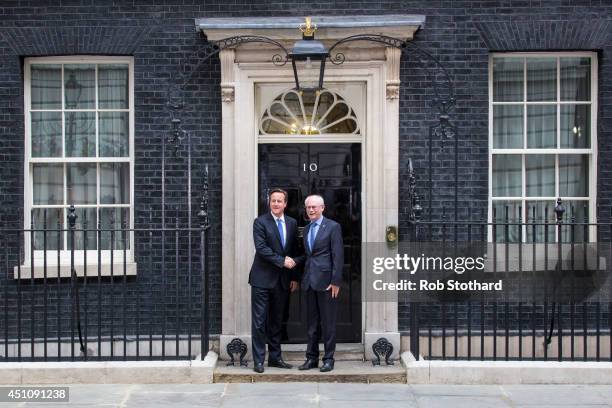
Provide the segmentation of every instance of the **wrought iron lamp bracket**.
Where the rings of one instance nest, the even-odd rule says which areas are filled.
[[[439,123],[433,127],[433,132],[443,140],[456,137],[456,128],[451,124],[450,114],[455,106],[456,102],[453,83],[448,72],[441,62],[429,52],[421,48],[413,42],[400,39],[388,36],[373,34],[359,34],[342,39],[331,45],[329,49],[329,57],[331,64],[338,65],[345,63],[346,57],[342,52],[335,51],[338,47],[349,42],[362,41],[366,41],[380,43],[390,47],[398,48],[404,52],[407,50],[414,53],[418,57],[420,62],[424,64],[428,62],[433,63],[434,70],[427,70],[426,73],[434,90],[435,95],[430,104],[438,110],[438,117]],[[441,76],[441,81],[437,80]]]
[[[234,36],[215,41],[207,42],[201,47],[186,58],[186,62],[195,60],[198,62],[191,64],[185,63],[175,79],[169,81],[168,98],[168,102],[167,106],[172,109],[181,110],[184,106],[184,102],[181,95],[187,85],[191,82],[201,66],[208,62],[212,57],[218,54],[225,49],[236,47],[242,44],[249,43],[263,43],[272,45],[278,48],[279,52],[273,55],[271,60],[274,65],[283,66],[289,61],[289,52],[284,45],[277,41],[267,37],[261,36]]]
[[[232,48],[245,43],[264,43],[272,45],[278,48],[280,51],[272,56],[272,64],[279,66],[283,66],[289,61],[289,51],[278,41],[262,36],[234,36],[212,42],[208,42],[184,60],[189,61],[197,60],[196,64],[185,63],[176,77],[168,80],[167,91],[167,100],[166,107],[170,113],[171,119],[173,126],[173,134],[168,138],[168,142],[174,145],[174,152],[176,153],[181,142],[184,138],[186,131],[181,127],[180,112],[185,108],[184,93],[185,89],[192,80],[202,65],[206,63],[214,56],[218,54],[223,50],[228,48]]]

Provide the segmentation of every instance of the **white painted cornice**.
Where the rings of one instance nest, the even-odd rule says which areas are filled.
[[[364,16],[312,16],[312,22],[317,25],[316,38],[323,41],[335,41],[349,36],[361,34],[374,34],[383,35],[405,40],[411,40],[417,30],[425,24],[425,15],[366,15]],[[295,41],[301,38],[301,33],[298,28],[304,22],[304,18],[298,17],[252,17],[238,18],[233,17],[229,18],[201,18],[195,20],[196,29],[202,31],[207,37],[210,42],[234,36],[253,35],[264,36],[282,42],[288,42]]]

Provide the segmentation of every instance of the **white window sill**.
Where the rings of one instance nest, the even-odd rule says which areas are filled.
[[[46,276],[42,262],[39,264],[35,264],[34,268],[27,264],[20,267],[14,266],[14,279],[42,279]],[[135,276],[137,273],[137,264],[134,262],[126,262],[124,274],[124,266],[123,261],[112,263],[112,276],[116,277],[120,277],[124,275],[129,276]],[[57,264],[47,264],[46,275],[47,279],[58,278],[58,268],[59,270],[59,277],[64,278],[71,278],[70,268],[70,264],[60,264],[59,269]],[[86,270],[88,277],[107,276],[111,276],[111,263],[102,263],[98,271],[98,265],[94,263],[90,264],[88,262]],[[82,264],[75,264],[74,267],[77,277],[85,277],[85,266]]]

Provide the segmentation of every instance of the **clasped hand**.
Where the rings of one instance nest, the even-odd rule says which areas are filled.
[[[291,269],[295,267],[296,265],[295,261],[290,257],[285,257],[284,266],[286,268]]]

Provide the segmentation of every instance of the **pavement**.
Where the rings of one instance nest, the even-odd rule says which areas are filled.
[[[0,407],[122,407],[148,408],[163,407],[229,407],[252,408],[299,408],[303,407],[358,408],[382,407],[386,408],[437,407],[462,408],[499,407],[612,407],[612,385],[430,385],[374,384],[310,383],[221,383],[204,385],[196,384],[80,385],[69,385],[69,403],[51,402],[36,403],[32,402],[0,403]]]

